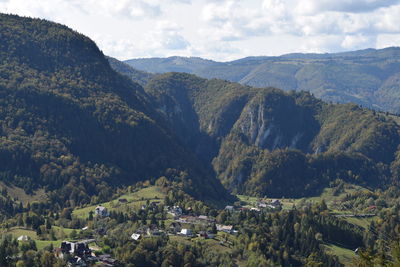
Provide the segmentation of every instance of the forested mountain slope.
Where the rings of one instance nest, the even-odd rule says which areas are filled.
[[[259,89],[219,80],[206,80],[189,74],[177,73],[168,73],[157,76],[146,85],[145,91],[152,96],[158,109],[184,142],[206,162],[212,163],[217,175],[226,187],[234,192],[257,195],[269,195],[274,197],[291,196],[302,196],[314,194],[338,178],[354,183],[370,186],[378,186],[399,179],[398,174],[390,171],[390,165],[394,166],[399,143],[399,126],[385,114],[361,108],[354,104],[329,104],[315,98],[307,92],[286,92],[272,88]]]
[[[229,62],[217,62],[195,58],[183,58],[179,57],[161,58],[137,59],[128,60],[125,62],[137,69],[155,73],[161,73],[173,71],[191,73],[206,78],[218,78],[256,87],[274,87],[286,90],[309,91],[317,97],[327,101],[346,103],[351,102],[381,110],[400,113],[400,89],[399,85],[400,69],[400,48],[393,47],[379,50],[371,49],[351,52],[332,54],[290,54],[277,57],[251,57]]]
[[[102,199],[107,199],[112,193],[111,187],[133,184],[138,181],[164,176],[182,186],[188,193],[200,198],[223,199],[228,196],[225,190],[206,168],[201,165],[193,154],[183,146],[173,133],[166,127],[166,123],[154,109],[142,87],[138,84],[112,70],[107,60],[93,41],[64,26],[43,20],[0,14],[0,180],[23,188],[29,192],[43,186],[51,196],[53,202],[75,205],[89,202],[91,195],[96,194]]]
[[[116,71],[126,76],[143,86],[153,77],[155,75],[144,71],[140,71],[133,68],[129,65],[114,58],[110,57],[106,57],[109,62],[110,66]]]

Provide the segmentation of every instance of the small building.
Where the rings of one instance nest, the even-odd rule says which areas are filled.
[[[183,216],[181,216],[178,220],[178,222],[183,223],[192,224],[196,224],[194,223],[198,222],[198,217],[187,215]]]
[[[198,235],[199,237],[203,237],[205,239],[211,239],[215,237],[215,234],[213,234],[209,232],[204,231],[200,231]]]
[[[231,206],[229,205],[225,207],[225,210],[232,211],[234,211],[234,206]]]
[[[17,240],[20,241],[28,241],[31,239],[26,235],[22,235],[18,237]]]
[[[119,203],[127,203],[128,202],[127,199],[123,198],[119,198],[121,199],[118,199]]]
[[[138,233],[133,233],[131,236],[132,239],[136,241],[140,240],[142,236],[142,235]]]
[[[104,254],[106,255],[101,255],[98,257],[99,261],[104,265],[101,266],[115,266],[119,264],[117,260],[110,257],[112,256],[108,254]]]
[[[105,217],[109,216],[109,212],[108,211],[105,207],[101,206],[97,206],[95,209],[95,213],[96,215],[101,217]]]
[[[151,225],[146,229],[146,235],[149,236],[160,236],[165,234],[163,230],[158,229],[157,225],[153,225],[155,224]]]
[[[169,226],[168,228],[169,232],[174,234],[178,233],[182,230],[182,226],[181,225],[179,222],[172,222]]]
[[[73,254],[73,255],[81,257],[85,255],[91,255],[91,251],[89,248],[87,243],[83,242],[73,242],[63,241],[60,246],[62,254]]]
[[[181,216],[183,212],[181,208],[178,206],[175,206],[171,207],[168,211],[168,213],[175,217],[177,217]]]
[[[257,203],[257,207],[260,208],[267,208],[267,203],[266,203],[262,201],[258,202]]]
[[[181,230],[180,234],[186,236],[192,236],[193,234],[191,229],[184,229],[186,228],[182,229]]]
[[[231,225],[224,225],[216,224],[217,231],[220,231],[228,233],[232,233],[233,230],[233,226]]]
[[[280,200],[276,199],[273,200],[272,199],[270,204],[275,207],[279,207],[283,205],[282,204]]]

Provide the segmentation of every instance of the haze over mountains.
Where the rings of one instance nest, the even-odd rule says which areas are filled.
[[[368,107],[400,114],[400,48],[392,47],[379,50],[371,49],[349,52],[330,54],[289,54],[276,57],[250,57],[228,62],[218,62],[197,58],[172,57],[166,58],[153,58],[135,59],[124,61],[136,69],[154,73],[161,73],[174,71],[191,73],[206,78],[218,78],[256,87],[276,87],[284,90],[309,91],[318,98],[328,101],[343,103],[353,102]]]

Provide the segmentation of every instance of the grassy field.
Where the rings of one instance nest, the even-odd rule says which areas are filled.
[[[23,203],[24,204],[36,202],[41,202],[45,201],[47,197],[46,194],[43,189],[36,190],[32,195],[26,194],[24,190],[20,188],[12,186],[8,186],[6,185],[2,182],[0,182],[0,189],[5,188],[6,188],[8,193],[13,199],[17,199]]]
[[[318,203],[324,200],[330,209],[334,212],[338,212],[336,209],[336,203],[340,202],[340,201],[346,194],[350,194],[360,190],[367,190],[364,188],[359,186],[353,185],[346,185],[343,192],[335,196],[332,188],[325,188],[322,194],[318,196],[303,198],[283,198],[279,199],[283,205],[283,209],[292,209],[294,205],[298,206],[305,202]],[[237,195],[238,198],[244,203],[246,207],[255,207],[257,202],[260,198],[247,196],[243,195]],[[267,201],[273,200],[273,198],[261,198]],[[341,214],[346,212],[340,211]]]
[[[151,202],[158,201],[164,202],[165,195],[160,189],[160,188],[156,186],[152,186],[138,190],[138,191],[122,195],[117,199],[111,201],[102,203],[97,205],[88,206],[83,208],[77,209],[72,212],[73,216],[80,218],[86,218],[89,216],[89,212],[95,210],[96,206],[100,205],[106,207],[110,211],[118,211],[127,212],[132,209],[135,210],[139,209],[142,205],[146,204],[147,200]],[[119,203],[118,199],[126,199],[128,203]]]
[[[62,241],[60,240],[55,241],[41,240],[36,240],[36,245],[38,250],[44,249],[46,247],[51,245],[49,244],[52,244],[54,248],[59,247],[60,247]]]
[[[331,244],[325,244],[327,245],[323,245],[327,253],[333,255],[338,256],[340,263],[341,263],[346,266],[350,266],[351,263],[353,259],[356,255],[352,250],[344,248]]]
[[[62,241],[66,239],[68,239],[69,234],[73,231],[73,229],[63,228],[56,226],[51,227],[56,231],[57,238],[61,236],[60,231],[64,232],[64,234],[65,238],[62,238],[58,240],[38,240],[38,236],[34,230],[17,227],[12,228],[7,231],[5,230],[0,231],[2,233],[6,234],[10,234],[15,238],[17,238],[22,235],[25,235],[29,237],[36,242],[37,249],[40,250],[51,244],[55,247],[59,247]]]
[[[22,235],[25,235],[29,237],[34,240],[35,240],[38,238],[36,232],[32,230],[18,227],[15,227],[8,230],[9,231],[3,230],[2,233],[6,234],[10,234],[15,238],[17,238]]]
[[[357,225],[364,228],[365,229],[367,229],[372,221],[376,219],[377,217],[359,218],[351,217],[347,217],[343,219],[347,220],[346,221],[352,224]]]
[[[183,244],[191,244],[194,242],[199,242],[208,247],[209,249],[217,251],[221,253],[225,253],[225,252],[229,253],[232,252],[232,248],[229,247],[229,243],[224,242],[222,245],[220,242],[225,240],[225,238],[224,234],[219,232],[214,239],[205,239],[201,237],[187,238],[189,237],[179,236],[169,236],[169,239]],[[231,235],[228,235],[228,242],[232,242],[235,237]]]

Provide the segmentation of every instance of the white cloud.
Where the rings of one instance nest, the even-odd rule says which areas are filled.
[[[385,7],[391,6],[399,3],[398,0],[350,0],[299,0],[297,2],[296,11],[302,14],[311,15],[323,12],[329,11],[333,11],[351,13],[359,13],[370,12],[380,8]]]
[[[161,13],[160,1],[136,0],[117,0],[119,1],[111,0],[85,0],[87,1],[72,0],[77,4],[81,6],[87,13],[97,14],[105,16],[122,16],[128,18],[134,18],[139,19],[149,17],[155,17],[160,15]]]
[[[157,24],[156,29],[152,34],[152,38],[156,44],[157,42],[160,48],[171,50],[184,50],[190,46],[189,42],[180,34],[181,29],[177,24],[167,21],[162,21]]]
[[[394,46],[400,46],[400,34],[382,34],[377,37],[376,46],[376,48],[380,49],[382,48]]]
[[[155,25],[153,30],[146,33],[141,38],[126,36],[125,38],[117,39],[114,38],[110,35],[99,35],[94,37],[94,39],[104,51],[108,54],[121,59],[127,59],[135,57],[139,57],[162,56],[167,54],[180,53],[185,52],[190,49],[190,44],[179,32],[183,29],[174,23],[167,21],[160,21]]]
[[[386,43],[393,43],[388,36],[397,36],[400,32],[400,0],[188,0],[11,0],[0,0],[0,11],[50,19],[67,25],[95,39],[106,54],[122,58],[141,56],[188,55],[196,55],[221,59],[229,59],[246,55],[273,54],[298,51],[329,52],[380,46]]]
[[[360,48],[375,46],[376,42],[376,37],[374,36],[367,36],[360,34],[356,34],[358,35],[349,35],[345,36],[340,46],[347,50],[353,50],[362,49]]]

